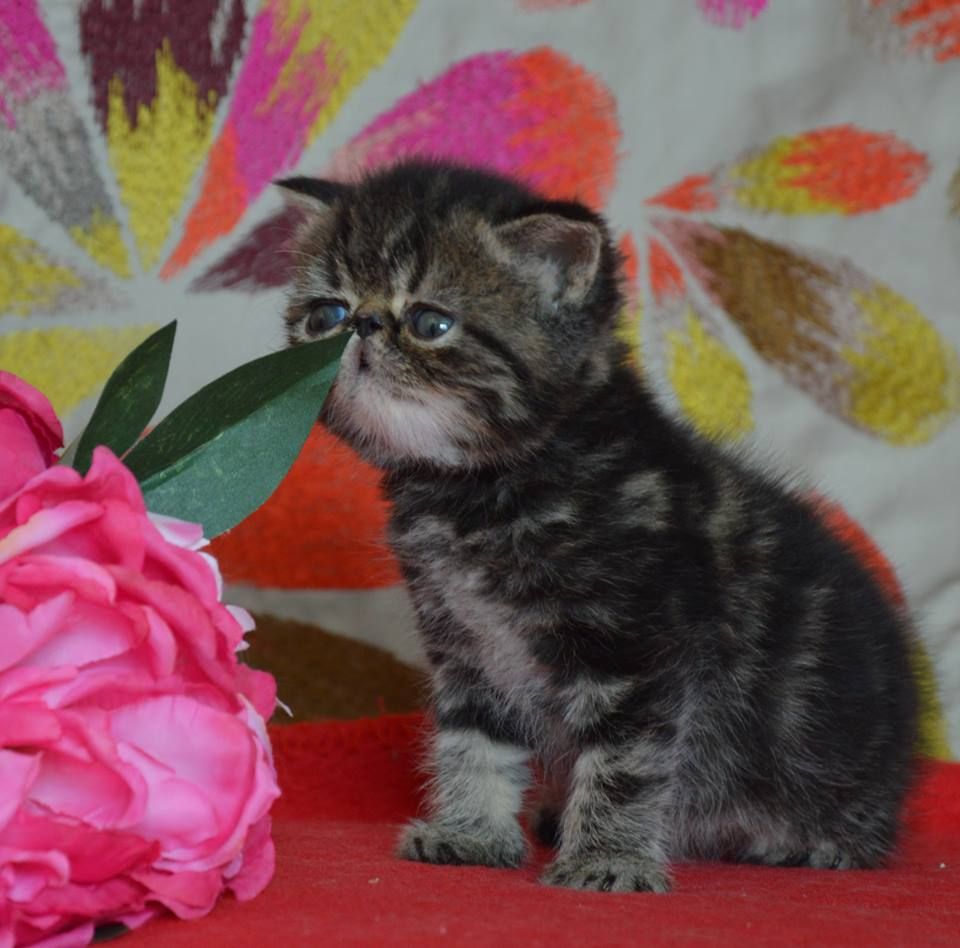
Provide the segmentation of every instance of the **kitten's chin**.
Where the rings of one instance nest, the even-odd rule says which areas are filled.
[[[367,461],[381,468],[391,468],[417,462],[452,468],[469,466],[470,460],[463,439],[471,427],[465,406],[456,398],[428,391],[419,394],[417,399],[402,399],[390,394],[367,372],[358,372],[355,366],[342,366],[324,409],[323,422],[337,435],[345,440]]]

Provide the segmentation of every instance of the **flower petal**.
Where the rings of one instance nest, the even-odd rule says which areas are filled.
[[[92,310],[117,309],[118,301],[102,279],[80,272],[69,264],[55,258],[34,241],[7,224],[0,224],[0,314],[11,314],[25,317],[38,314],[60,316],[71,310]],[[6,364],[19,366],[18,362],[3,360]]]
[[[126,277],[130,271],[120,228],[102,180],[86,129],[70,97],[67,78],[52,37],[41,19],[36,0],[0,4],[0,157],[2,164],[28,195],[99,263]],[[0,234],[0,260],[7,255]],[[0,267],[0,302],[3,298],[3,275]],[[31,274],[26,286],[35,285],[37,274]]]
[[[745,368],[730,348],[723,342],[718,326],[707,320],[690,295],[683,272],[661,243],[652,239],[648,243],[649,274],[653,297],[652,318],[653,335],[665,368],[665,373],[682,412],[697,430],[709,438],[719,440],[737,440],[753,430],[752,391]]]
[[[642,368],[643,360],[642,353],[641,324],[643,313],[642,299],[638,287],[639,265],[637,250],[632,237],[628,234],[621,239],[618,249],[623,261],[623,271],[626,297],[624,307],[619,317],[617,328],[617,333],[621,340],[628,346],[630,354],[630,364],[639,372]]]
[[[620,135],[613,95],[596,76],[554,49],[540,48],[519,54],[506,51],[476,55],[460,62],[395,104],[337,153],[327,173],[334,177],[354,178],[380,166],[406,157],[437,157],[508,173],[554,198],[576,198],[598,207],[604,204],[614,183]],[[194,288],[206,290],[233,287],[248,289],[285,284],[292,264],[283,251],[297,220],[289,211],[273,217],[256,228],[241,244],[200,279]]]
[[[704,16],[717,25],[740,29],[751,20],[759,16],[767,6],[769,0],[697,0],[700,9]]]
[[[887,286],[867,276],[848,261],[802,252],[754,236],[744,230],[671,219],[656,224],[714,303],[730,316],[756,351],[832,414],[895,445],[912,445],[928,441],[960,411],[960,357],[912,304]]]
[[[708,210],[724,206],[740,206],[759,213],[852,215],[874,211],[912,196],[928,177],[930,166],[927,156],[891,133],[878,133],[848,125],[819,128],[793,136],[780,136],[762,147],[750,151],[736,161],[719,167],[710,174],[690,177],[650,199],[647,204],[683,211]]]
[[[96,116],[105,134],[109,156],[144,266],[150,268],[155,263],[194,176],[209,147],[217,105],[226,92],[231,70],[243,40],[246,15],[243,0],[202,0],[184,5],[152,4],[118,4],[103,0],[83,3],[79,15],[81,47],[90,67]]]
[[[242,523],[214,540],[210,546],[229,582],[245,581],[276,588],[375,588],[401,583],[398,565],[390,553],[385,540],[387,505],[380,492],[380,473],[362,461],[349,447],[319,426],[311,432],[300,456],[270,499]],[[298,527],[306,516],[315,527],[307,532]]]
[[[64,326],[55,328],[10,332],[0,336],[0,365],[16,365],[18,375],[45,393],[59,415],[64,416],[103,385],[116,365],[138,344],[158,327],[149,326],[101,327],[85,329]],[[3,290],[2,265],[0,263],[0,303]],[[0,260],[4,256],[0,246]]]
[[[224,127],[212,149],[198,199],[185,223],[183,237],[162,270],[162,277],[171,278],[203,248],[235,227],[247,206],[278,173],[293,166],[306,146],[320,133],[339,110],[349,91],[386,58],[416,5],[416,0],[366,0],[362,3],[315,3],[308,0],[266,0],[252,24],[250,46],[231,97],[231,108]]]
[[[942,63],[960,57],[960,0],[870,0],[869,4],[861,0],[847,0],[853,28],[884,52],[902,56],[918,56]]]

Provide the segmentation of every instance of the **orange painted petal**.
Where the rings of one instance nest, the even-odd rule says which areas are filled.
[[[718,197],[714,190],[712,175],[691,175],[647,200],[646,204],[684,212],[715,210],[718,204]]]
[[[648,242],[648,268],[651,291],[656,304],[663,305],[668,302],[684,299],[687,291],[683,273],[678,264],[662,243],[652,237]]]
[[[930,166],[927,156],[893,134],[873,132],[850,125],[817,128],[794,136],[780,137],[731,164],[722,167],[714,174],[717,190],[737,204],[763,213],[810,214],[835,213],[849,215],[874,211],[912,196],[928,177]]]
[[[851,16],[854,29],[862,33],[876,46],[903,56],[921,56],[941,63],[960,57],[960,0],[872,0],[869,4],[851,3]]]
[[[719,227],[675,218],[656,222],[658,229],[716,305],[727,313],[756,351],[829,412],[848,423],[896,445],[920,444],[931,439],[960,412],[960,359],[953,348],[909,301],[845,260],[808,253],[755,237],[743,229]]]
[[[384,541],[388,507],[379,490],[380,475],[325,429],[317,427],[311,434],[301,454],[276,492],[260,509],[233,530],[215,539],[211,545],[227,580],[252,583],[263,587],[297,589],[314,588],[364,589],[400,584],[400,572]]]
[[[185,223],[181,240],[161,270],[161,278],[168,279],[181,270],[197,253],[221,234],[230,231],[241,219],[247,205],[247,191],[237,169],[235,131],[228,122],[211,150],[200,196]],[[207,186],[208,181],[217,181],[216,186]]]

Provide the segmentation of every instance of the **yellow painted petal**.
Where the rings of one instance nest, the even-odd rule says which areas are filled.
[[[0,223],[0,314],[10,313],[24,317],[36,313],[61,313],[72,308],[97,306],[113,308],[114,302],[104,285],[94,278],[87,277],[51,257],[41,246],[12,227]]]
[[[913,304],[886,286],[877,285],[867,290],[853,292],[853,301],[862,314],[857,347],[846,346],[840,354],[855,370],[849,386],[849,413],[856,422],[896,445],[912,445],[927,442],[960,410],[960,359]]]
[[[850,125],[817,128],[797,135],[778,137],[764,147],[751,152],[740,161],[720,169],[716,175],[720,194],[732,192],[738,204],[755,211],[799,215],[834,213],[848,215],[874,211],[912,196],[929,174],[929,161],[925,155],[891,133],[880,133]]]
[[[107,139],[110,160],[117,178],[141,259],[148,270],[154,265],[169,233],[175,215],[185,198],[193,176],[209,148],[216,103],[215,92],[199,98],[197,83],[175,63],[168,41],[164,41],[156,57],[156,96],[150,104],[137,106],[137,121],[131,125],[124,103],[123,81],[116,77],[110,82],[107,121]]]
[[[659,220],[656,225],[713,303],[735,323],[754,350],[833,415],[894,445],[915,445],[929,441],[960,413],[960,357],[951,345],[912,303],[844,258],[833,258],[756,237],[744,229],[720,227],[678,218]]]
[[[702,434],[715,440],[738,440],[751,431],[754,425],[751,407],[752,391],[746,371],[735,354],[709,332],[692,307],[688,306],[684,315],[684,328],[666,330],[667,354],[667,375],[685,415]]]
[[[15,373],[40,390],[47,396],[60,416],[65,416],[86,398],[94,394],[105,382],[116,365],[139,343],[159,327],[153,325],[131,327],[103,327],[84,329],[69,327],[11,332],[0,336],[0,368]]]
[[[939,696],[934,668],[928,654],[920,644],[916,643],[912,650],[911,658],[914,675],[918,683],[920,694],[920,713],[918,750],[923,756],[941,759],[951,759],[953,755],[950,748],[947,727]]]
[[[71,238],[98,263],[123,277],[131,276],[126,248],[118,221],[97,209],[88,227],[74,227],[70,229]]]

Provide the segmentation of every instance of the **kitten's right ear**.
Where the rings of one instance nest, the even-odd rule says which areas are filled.
[[[312,213],[320,212],[328,208],[339,199],[346,196],[353,188],[349,185],[329,180],[300,176],[295,176],[273,182],[282,190],[284,199],[288,206]]]

